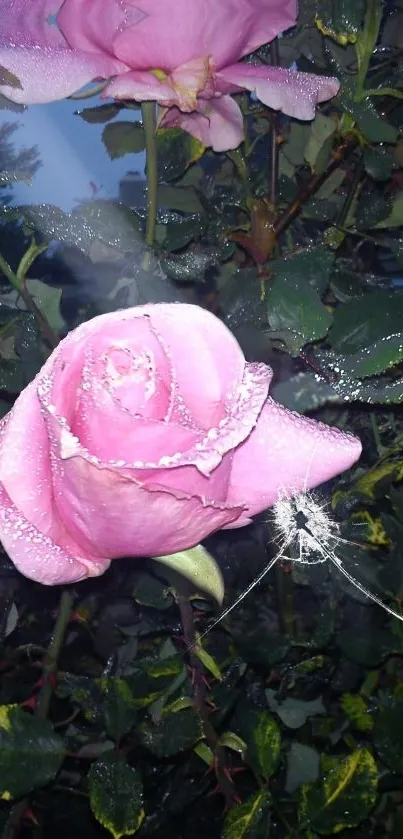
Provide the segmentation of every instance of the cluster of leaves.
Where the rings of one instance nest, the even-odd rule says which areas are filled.
[[[42,318],[57,336],[89,315],[151,300],[194,299],[221,315],[241,340],[250,359],[268,360],[280,369],[274,395],[285,404],[302,412],[314,410],[337,424],[352,423],[363,439],[366,456],[348,484],[339,485],[332,494],[333,512],[343,521],[343,537],[362,540],[361,546],[339,544],[339,556],[363,583],[399,611],[402,600],[403,473],[401,421],[393,406],[403,401],[403,303],[400,232],[403,222],[402,51],[392,36],[403,12],[372,0],[304,0],[297,28],[273,45],[258,50],[253,60],[337,75],[342,82],[338,98],[320,108],[310,125],[284,119],[245,95],[238,96],[245,118],[245,142],[238,150],[217,156],[177,129],[158,130],[159,210],[153,258],[144,245],[144,213],[115,201],[92,200],[67,213],[52,205],[1,208],[0,390],[2,414],[37,371],[51,342]],[[23,818],[26,835],[123,836],[222,836],[226,839],[311,839],[326,834],[400,838],[403,825],[402,624],[381,612],[326,566],[275,568],[264,589],[250,595],[229,618],[210,633],[193,654],[211,684],[204,695],[194,688],[188,656],[181,645],[177,604],[161,580],[135,570],[127,560],[102,579],[78,587],[75,617],[64,643],[47,719],[36,705],[38,666],[44,666],[58,594],[19,580],[15,595],[3,594],[0,706],[0,818],[5,838]],[[227,600],[265,565],[268,530],[257,524],[245,534],[220,534],[212,540],[212,551],[230,571]],[[103,125],[103,141],[111,159],[145,150],[143,125],[133,119],[132,102],[83,108],[80,118]],[[19,172],[1,159],[0,185],[10,185]],[[215,783],[235,805],[222,817],[221,797],[213,794]],[[197,600],[201,631],[206,624],[206,605]],[[56,240],[62,244],[57,257],[43,248]],[[9,155],[7,128],[0,140]],[[128,120],[113,120],[126,109]]]

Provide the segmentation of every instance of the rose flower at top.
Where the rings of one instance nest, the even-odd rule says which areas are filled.
[[[26,576],[45,584],[61,584],[104,573],[113,558],[160,556],[191,548],[217,529],[246,526],[253,515],[271,506],[278,498],[312,488],[348,468],[360,457],[361,442],[351,435],[288,411],[267,395],[272,372],[265,364],[248,364],[234,336],[217,317],[191,304],[157,304],[106,314],[80,325],[59,344],[33,382],[19,396],[12,410],[0,423],[0,538],[13,563]]]
[[[297,15],[297,0],[90,0],[0,0],[1,31],[0,36],[0,92],[13,101],[29,104],[63,99],[95,79],[111,79],[102,96],[124,100],[155,101],[162,105],[158,123],[163,126],[179,126],[216,151],[236,148],[243,141],[243,120],[241,110],[230,94],[250,90],[267,106],[302,120],[313,119],[316,104],[332,98],[340,88],[337,79],[275,67],[245,63],[241,59],[295,24]]]

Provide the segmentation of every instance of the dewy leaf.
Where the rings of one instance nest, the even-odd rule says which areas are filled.
[[[344,357],[341,363],[343,373],[358,378],[364,378],[385,372],[390,368],[400,363],[403,359],[403,333],[399,333],[379,339],[372,346],[364,347],[358,352]]]
[[[396,196],[393,202],[390,214],[385,218],[376,224],[376,228],[390,228],[401,227],[403,224],[403,190],[396,195]]]
[[[20,798],[32,791],[45,785],[55,778],[64,758],[65,749],[63,741],[54,731],[50,722],[33,716],[15,705],[2,705],[0,709],[0,799]]]
[[[122,157],[129,153],[137,154],[145,149],[145,138],[143,126],[139,122],[131,121],[121,121],[110,125],[106,125],[102,133],[102,139],[108,153],[112,160]]]
[[[160,179],[166,181],[175,180],[181,177],[190,165],[198,161],[202,156],[205,150],[205,146],[198,140],[190,134],[178,128],[159,128],[156,133],[157,154],[158,164],[158,171]]]
[[[37,306],[45,317],[52,329],[58,333],[66,325],[60,313],[60,305],[62,293],[62,288],[53,288],[39,280],[29,278],[26,282],[27,289],[35,301]]]
[[[193,747],[203,736],[202,722],[200,717],[192,707],[181,708],[177,710],[168,709],[157,723],[152,720],[145,721],[140,727],[138,732],[143,746],[158,758],[166,758]]]
[[[80,116],[85,122],[93,124],[105,123],[112,119],[119,114],[122,107],[121,103],[113,102],[94,107],[85,108],[74,113]]]
[[[318,113],[313,121],[311,125],[311,132],[309,140],[305,150],[305,159],[316,173],[323,171],[328,163],[337,128],[337,125],[333,119],[322,114]]]
[[[403,292],[398,291],[376,290],[352,299],[337,308],[334,314],[333,321],[329,334],[329,343],[339,352],[347,355],[368,346],[385,337],[401,332],[403,320]]]
[[[124,756],[114,752],[102,757],[93,764],[88,774],[88,779],[90,802],[91,809],[97,821],[117,839],[123,836],[132,835],[137,832],[144,818],[142,782],[138,771],[128,765]]]
[[[354,43],[362,26],[365,5],[363,0],[335,0],[317,0],[315,22],[317,27],[322,34],[332,38],[338,43],[345,47],[349,43]]]
[[[345,757],[335,757],[321,756],[320,780],[301,789],[299,809],[299,821],[301,829],[310,828],[318,833],[327,835],[337,833],[346,828],[356,827],[368,816],[375,804],[377,795],[378,770],[371,752],[366,749],[356,749],[353,753]]]
[[[268,703],[271,710],[277,713],[281,720],[288,728],[295,729],[300,728],[307,720],[311,716],[320,715],[325,714],[326,710],[324,706],[321,698],[313,700],[302,700],[292,697],[287,697],[282,701],[277,700],[275,691],[268,688],[265,692]]]
[[[271,795],[268,790],[263,789],[246,799],[244,803],[230,810],[225,819],[222,835],[222,839],[266,839],[269,835],[270,825]]]
[[[115,742],[119,742],[123,736],[129,732],[135,723],[136,715],[135,701],[128,683],[123,679],[106,678],[98,681],[103,695],[103,709],[105,717],[106,727],[107,733],[112,737]]]
[[[157,557],[153,557],[154,561],[165,566],[180,575],[186,578],[196,589],[209,595],[221,606],[224,598],[224,584],[220,569],[214,559],[201,544],[196,547],[170,555]]]
[[[311,783],[317,780],[319,776],[319,766],[320,760],[318,752],[310,746],[294,741],[291,745],[287,755],[287,771],[285,785],[285,791],[291,794],[305,784]]]
[[[250,714],[251,719],[248,723],[252,729],[248,741],[248,748],[246,757],[246,761],[257,775],[266,781],[273,775],[277,768],[280,757],[281,741],[281,737],[279,728],[273,716],[264,711],[257,711]]]
[[[380,710],[376,718],[374,731],[373,735],[375,748],[380,758],[391,771],[399,775],[403,775],[403,726],[402,728],[403,701],[394,699],[393,705]]]

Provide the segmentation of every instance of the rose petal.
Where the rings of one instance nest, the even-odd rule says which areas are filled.
[[[24,104],[37,104],[55,101],[69,96],[90,82],[96,79],[109,77],[126,70],[125,65],[110,57],[99,54],[79,52],[68,49],[55,49],[45,46],[22,47],[0,46],[0,65],[17,77],[21,84],[22,88],[4,84],[0,84],[0,92],[13,101]]]
[[[315,107],[318,103],[326,101],[337,94],[340,84],[336,78],[295,71],[278,67],[258,66],[242,63],[239,63],[226,67],[217,74],[217,82],[219,89],[226,93],[235,92],[246,89],[255,93],[258,99],[271,108],[282,111],[286,114],[302,120],[312,120],[315,115]]]
[[[179,490],[167,490],[155,483],[144,488],[125,470],[106,468],[81,450],[64,461],[58,459],[58,432],[50,417],[48,426],[52,449],[55,453],[53,464],[53,480],[58,511],[75,540],[83,544],[90,545],[94,554],[106,555],[112,558],[124,556],[147,556],[172,553],[195,545],[211,533],[238,518],[244,505],[230,505],[211,502]]]
[[[295,23],[296,15],[296,0],[226,0],[220,3],[216,0],[170,0],[123,0],[113,4],[107,0],[65,0],[58,16],[59,26],[72,47],[79,49],[89,49],[90,45],[107,50],[135,69],[148,69],[159,68],[168,72],[202,55],[212,56],[219,67],[235,62],[240,56],[252,51]]]
[[[235,505],[241,498],[247,506],[246,513],[239,519],[238,524],[273,505],[281,493],[293,494],[311,489],[350,468],[361,455],[361,443],[356,437],[290,411],[269,398],[260,415],[255,428],[247,439],[234,453],[233,465],[227,501]]]
[[[175,106],[162,113],[159,124],[163,127],[179,127],[188,132],[207,147],[212,147],[215,152],[219,152],[237,148],[243,140],[244,135],[243,116],[238,104],[229,96],[224,95],[213,99],[198,99],[197,111],[190,113],[183,113]]]
[[[55,23],[54,18],[62,4],[63,0],[20,0],[0,0],[0,12],[1,20],[0,43],[5,45],[10,44],[29,47],[35,45],[57,47],[66,47],[65,39]]]
[[[105,89],[102,94],[102,98],[114,98],[120,100],[155,101],[168,106],[179,103],[179,97],[168,78],[160,79],[153,73],[146,70],[138,70],[136,71],[126,72],[115,77]]]
[[[21,514],[2,485],[0,483],[0,535],[3,546],[14,564],[23,575],[37,582],[47,585],[56,585],[77,582],[89,576],[99,576],[107,570],[110,564],[110,559],[86,555],[78,549],[75,555],[67,548],[55,543],[49,536],[45,536]]]

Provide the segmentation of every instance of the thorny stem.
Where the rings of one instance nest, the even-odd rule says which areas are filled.
[[[53,678],[57,671],[58,662],[67,627],[71,617],[74,598],[70,591],[64,590],[61,596],[58,615],[56,622],[52,639],[43,661],[43,683],[34,714],[41,719],[45,719],[48,715],[50,703],[53,692]],[[1,835],[1,839],[15,839],[25,812],[29,803],[29,797],[25,797],[13,805]]]
[[[3,256],[0,253],[0,270],[19,294],[27,309],[34,315],[43,336],[53,350],[59,343],[59,338],[50,325],[46,318],[37,306],[35,302],[25,286],[24,279],[20,281],[17,276]]]
[[[333,152],[333,159],[327,168],[323,172],[312,177],[308,183],[301,189],[296,197],[290,204],[278,220],[274,226],[275,233],[277,237],[285,231],[300,213],[307,200],[312,197],[327,179],[331,175],[356,147],[358,142],[357,138],[352,135],[348,135],[338,147]]]
[[[188,598],[178,593],[177,598],[181,617],[184,639],[189,656],[189,660],[194,676],[194,699],[196,708],[203,722],[203,729],[206,740],[217,761],[216,774],[220,789],[225,799],[226,808],[230,809],[234,803],[234,788],[225,770],[225,749],[220,746],[218,737],[210,721],[205,699],[205,685],[203,677],[203,666],[194,651],[196,638],[194,621],[192,608]]]
[[[147,200],[146,241],[147,245],[152,248],[154,243],[156,227],[157,205],[157,190],[158,184],[157,161],[156,132],[156,103],[152,102],[143,102],[141,105],[142,119],[145,133],[146,149]],[[149,257],[145,262],[149,264]]]

